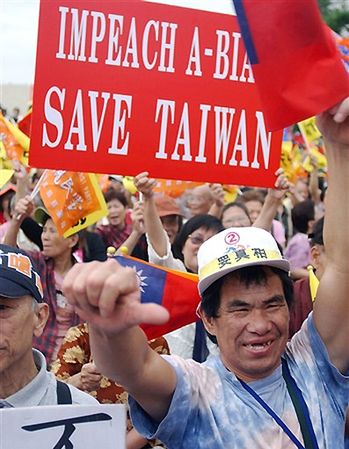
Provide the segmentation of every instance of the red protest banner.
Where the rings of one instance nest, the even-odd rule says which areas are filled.
[[[263,113],[236,19],[232,16],[145,2],[129,2],[41,0],[40,12],[32,130],[30,154],[30,164],[37,167],[106,173],[134,175],[147,169],[152,177],[262,186],[273,186],[275,170],[280,166],[281,133],[266,132]]]

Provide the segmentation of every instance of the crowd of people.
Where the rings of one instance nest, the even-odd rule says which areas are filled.
[[[177,449],[184,447],[237,449],[344,448],[346,416],[349,396],[348,313],[348,242],[349,104],[349,97],[334,109],[320,114],[317,119],[325,142],[328,167],[326,182],[318,183],[316,166],[311,175],[292,184],[281,170],[277,170],[275,186],[268,189],[239,186],[235,201],[227,201],[221,184],[201,184],[176,199],[156,189],[157,182],[146,170],[134,177],[135,195],[126,190],[121,176],[111,176],[103,191],[109,214],[93,226],[65,238],[59,234],[55,223],[38,197],[31,194],[40,176],[40,170],[26,171],[17,166],[13,177],[0,193],[0,408],[72,403],[77,404],[123,403],[129,411],[126,437],[127,449],[158,447]],[[124,253],[166,268],[197,274],[201,301],[197,310],[199,320],[149,342],[138,326],[142,323],[160,324],[169,319],[167,310],[157,304],[141,304],[139,281],[134,270],[121,267],[111,255]]]

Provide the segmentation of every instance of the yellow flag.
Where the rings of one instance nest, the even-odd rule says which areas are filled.
[[[130,176],[124,176],[123,179],[123,185],[125,189],[133,195],[135,195],[137,191],[137,189],[134,183],[134,177]]]
[[[312,146],[309,150],[309,153],[305,158],[303,162],[303,168],[309,173],[313,172],[314,167],[314,163],[316,164],[316,168],[322,172],[326,172],[327,170],[327,160],[326,156],[319,151],[316,147]],[[311,161],[313,160],[314,162]]]
[[[292,162],[292,147],[293,145],[291,141],[283,141],[282,143],[281,160],[280,164],[282,168],[287,179],[292,180],[293,173]]]
[[[238,186],[234,185],[223,184],[224,195],[224,199],[225,203],[233,202],[236,201],[236,200],[238,196],[241,192]]]
[[[14,173],[14,170],[10,169],[1,169],[0,174],[0,189],[9,181]]]
[[[319,281],[315,274],[311,265],[310,264],[307,268],[309,275],[309,284],[312,302],[314,302],[316,298],[317,291],[319,283]]]
[[[25,134],[15,125],[9,121],[3,118],[4,121],[9,130],[14,137],[15,139],[22,148],[27,152],[29,151],[30,142],[30,138]]]
[[[6,151],[2,141],[0,139],[0,168],[1,170],[6,169],[12,169],[12,164],[11,160],[8,159]]]
[[[303,137],[309,144],[315,141],[321,137],[321,134],[315,123],[315,117],[310,118],[298,123],[298,125]]]

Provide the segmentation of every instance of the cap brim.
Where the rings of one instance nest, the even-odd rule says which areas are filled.
[[[34,214],[34,218],[36,222],[42,225],[47,221],[47,219],[51,218],[50,214],[48,212],[45,208],[41,207],[39,207],[35,210]]]
[[[183,216],[180,211],[168,210],[170,211],[163,211],[158,212],[159,217],[172,216],[172,215],[179,216]]]
[[[253,263],[248,262],[244,264],[240,264],[237,266],[229,266],[220,270],[220,271],[216,272],[209,276],[208,276],[198,283],[198,287],[200,295],[211,285],[217,280],[231,272],[238,270],[245,267],[252,266],[260,265],[278,268],[286,272],[290,272],[290,265],[287,260],[283,260],[265,261],[266,260],[258,262],[259,261],[253,261]]]

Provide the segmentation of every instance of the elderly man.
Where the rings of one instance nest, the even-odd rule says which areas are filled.
[[[286,449],[299,448],[343,449],[344,423],[349,394],[348,311],[349,264],[345,262],[349,253],[348,224],[349,213],[347,197],[349,178],[349,97],[334,109],[318,116],[318,124],[326,141],[330,183],[328,191],[324,236],[327,262],[320,284],[313,312],[293,339],[288,344],[289,308],[292,302],[292,284],[288,276],[289,264],[281,255],[273,238],[264,230],[253,228],[230,228],[214,236],[202,245],[199,252],[199,289],[203,299],[199,311],[209,335],[218,343],[220,355],[200,364],[173,356],[162,357],[149,349],[144,334],[137,325],[143,322],[160,323],[168,319],[168,311],[155,304],[139,304],[140,295],[135,274],[112,261],[72,267],[64,282],[64,292],[80,315],[90,323],[92,349],[97,367],[126,388],[132,397],[131,410],[134,425],[147,439],[156,435],[170,449],[190,448],[201,449]]]
[[[39,276],[30,257],[23,251],[0,243],[0,408],[45,405],[54,405],[58,403],[87,404],[98,404],[96,400],[89,395],[71,386],[56,381],[55,376],[47,371],[45,358],[42,353],[32,348],[33,335],[37,337],[41,335],[48,318],[48,305],[43,302],[42,288]]]

